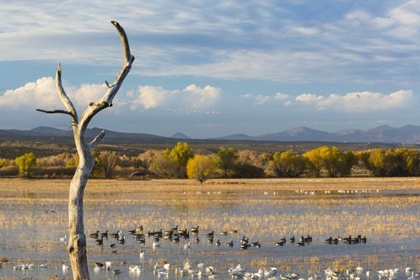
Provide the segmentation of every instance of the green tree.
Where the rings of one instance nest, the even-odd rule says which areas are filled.
[[[30,152],[16,158],[15,161],[19,169],[19,174],[20,176],[29,178],[33,175],[34,169],[36,166],[36,156],[34,153]]]
[[[420,152],[416,150],[410,149],[412,150],[406,150],[405,155],[405,160],[407,168],[407,175],[410,176],[420,176]]]
[[[306,170],[307,160],[308,159],[300,155],[295,154],[290,151],[286,151],[281,153],[276,152],[273,156],[273,160],[269,162],[267,169],[267,174],[271,176],[278,177],[290,177],[292,178],[301,176]]]
[[[167,149],[163,151],[158,151],[154,153],[153,157],[150,161],[149,166],[149,170],[159,175],[164,178],[177,178],[179,175],[179,166],[169,155],[171,150]]]
[[[342,155],[338,164],[338,171],[341,177],[349,176],[350,175],[353,167],[354,166],[358,164],[358,157],[351,151],[347,151],[346,153],[342,154]]]
[[[229,177],[229,173],[232,172],[235,167],[237,159],[237,157],[236,153],[233,148],[229,148],[227,149],[223,146],[222,145],[217,153],[218,154],[212,154],[211,158],[219,169],[222,177]]]
[[[213,177],[214,176],[217,169],[214,163],[209,157],[202,155],[195,155],[194,157],[189,159],[187,163],[186,172],[189,179],[195,179],[202,183],[208,179]]]
[[[383,176],[386,174],[384,166],[384,158],[385,152],[380,148],[369,151],[363,152],[362,152],[360,156],[361,161],[365,168],[370,171],[373,175],[378,177]]]
[[[321,157],[323,161],[323,166],[327,172],[328,176],[331,177],[337,177],[339,173],[339,164],[342,159],[343,155],[341,151],[336,147],[334,146],[331,148],[324,146],[321,150]]]
[[[235,165],[235,166],[232,173],[232,177],[237,178],[263,178],[264,176],[264,169],[260,167],[247,163],[239,163]]]

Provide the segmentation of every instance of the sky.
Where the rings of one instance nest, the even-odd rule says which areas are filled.
[[[153,1],[133,0],[105,1],[59,0],[15,1],[2,1],[0,15],[0,129],[30,129],[40,126],[47,126],[66,130],[70,128],[70,117],[64,114],[45,114],[34,110],[38,108],[46,110],[65,109],[55,88],[54,78],[57,66],[61,62],[63,84],[66,92],[74,103],[80,116],[90,102],[100,99],[106,91],[105,81],[112,83],[123,62],[123,55],[119,36],[110,21],[118,21],[127,33],[132,53],[136,58],[130,72],[114,100],[114,106],[100,112],[90,123],[89,128],[98,127],[108,130],[170,136],[179,132],[191,137],[200,139],[225,136],[238,133],[257,136],[303,126],[323,131],[334,132],[344,129],[370,129],[386,124],[395,127],[420,124],[420,1],[394,0],[262,0],[255,1],[233,0],[157,0]]]

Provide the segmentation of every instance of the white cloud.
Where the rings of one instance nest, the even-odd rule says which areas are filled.
[[[274,97],[274,99],[279,100],[283,100],[288,98],[290,97],[286,94],[278,92]]]
[[[133,110],[139,105],[143,106],[145,109],[158,108],[187,108],[196,109],[209,108],[216,104],[221,97],[222,92],[220,88],[213,87],[208,85],[202,88],[194,84],[192,84],[181,90],[166,90],[160,87],[146,86],[140,86],[138,89],[138,97],[133,101],[132,108]]]
[[[12,90],[8,90],[2,95],[0,95],[0,108],[17,109],[25,109],[34,110],[37,108],[47,110],[60,109],[64,109],[64,106],[55,87],[55,80],[51,77],[43,77],[34,82],[28,83],[21,87]],[[94,84],[84,84],[79,87],[64,87],[66,93],[69,97],[78,111],[85,109],[89,102],[96,101],[106,93],[106,88],[104,85]]]
[[[262,105],[270,101],[271,100],[283,100],[288,98],[290,97],[286,94],[284,94],[280,92],[273,96],[268,95],[264,95],[258,94],[259,95],[249,94],[243,94],[242,93],[241,98],[249,99],[254,101],[253,104],[254,106],[261,105]]]
[[[23,86],[13,90],[7,90],[4,94],[0,96],[0,107],[5,108],[9,108],[16,109],[22,107],[30,107],[39,108],[42,106],[54,107],[59,106],[61,102],[55,89],[55,83],[53,78],[49,77],[46,77],[39,79],[35,82],[28,83]]]
[[[328,110],[352,112],[360,112],[381,111],[391,109],[402,108],[408,106],[412,96],[412,90],[401,90],[388,94],[384,94],[365,91],[363,92],[354,92],[343,95],[332,94],[328,96],[309,94],[302,94],[296,97],[296,101],[303,103],[312,105],[319,110]]]

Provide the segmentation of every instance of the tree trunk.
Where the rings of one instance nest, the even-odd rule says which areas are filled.
[[[121,41],[124,53],[124,63],[111,86],[106,82],[108,90],[102,98],[96,102],[90,102],[88,106],[79,120],[75,109],[71,101],[66,94],[62,86],[61,75],[61,65],[58,66],[56,76],[56,86],[61,99],[67,110],[54,110],[50,111],[39,109],[37,111],[51,114],[58,113],[70,115],[72,125],[75,144],[79,157],[79,163],[70,185],[68,210],[69,220],[69,237],[68,252],[74,280],[84,280],[89,279],[89,275],[87,257],[87,245],[86,236],[84,231],[83,210],[83,198],[86,185],[95,163],[91,150],[101,141],[105,134],[103,130],[92,142],[87,143],[84,136],[85,132],[90,121],[97,113],[106,108],[112,106],[112,102],[121,85],[128,74],[134,61],[134,56],[131,55],[127,37],[123,28],[117,22],[112,21],[120,36]]]

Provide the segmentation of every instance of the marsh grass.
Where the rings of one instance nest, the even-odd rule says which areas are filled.
[[[386,191],[416,191],[420,189],[420,181],[415,178],[354,178],[322,179],[214,179],[201,184],[191,180],[90,180],[85,191],[85,233],[108,229],[112,232],[120,229],[127,230],[143,225],[146,231],[172,228],[177,225],[182,228],[200,225],[200,232],[239,230],[238,234],[231,234],[221,241],[237,240],[246,235],[273,245],[283,237],[310,235],[322,242],[324,238],[362,234],[368,237],[369,241],[377,242],[410,241],[416,240],[420,233],[420,226],[418,220],[420,200],[420,195],[386,195]],[[18,252],[30,252],[35,255],[41,254],[65,256],[66,245],[56,241],[67,232],[67,202],[70,180],[40,180],[0,179],[0,226],[2,233],[0,244],[5,244],[4,236],[13,235],[4,246],[18,257]],[[211,257],[215,264],[234,267],[239,262],[252,267],[267,267],[275,265],[285,271],[296,269],[310,273],[318,272],[327,267],[340,271],[357,266],[375,267],[383,264],[420,265],[419,258],[409,254],[410,247],[402,245],[389,259],[383,255],[388,252],[385,247],[369,254],[345,255],[337,259],[331,256],[314,255],[299,257],[267,257],[254,250],[244,251],[206,250],[181,257],[179,263],[202,257]],[[88,240],[88,254],[95,260],[110,252],[110,248],[94,246],[94,240]],[[160,264],[168,260],[161,251],[147,249],[148,263],[151,267],[157,260]],[[116,260],[127,254],[138,255],[139,246],[118,246],[118,254],[111,256]],[[12,257],[12,262],[23,261],[30,262],[30,257],[22,261]],[[36,229],[36,240],[28,229]],[[3,257],[0,261],[6,263],[10,259]],[[174,252],[182,251],[182,244],[181,249],[173,248]],[[56,259],[57,264],[67,259]],[[343,195],[339,190],[350,191]],[[42,220],[42,228],[36,225]],[[314,195],[306,194],[315,191]]]

